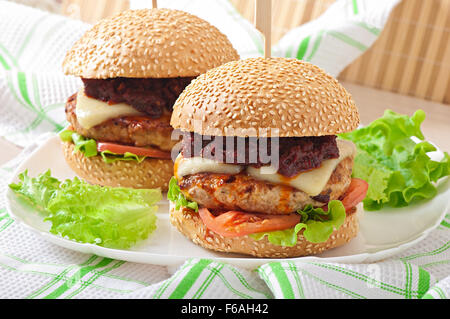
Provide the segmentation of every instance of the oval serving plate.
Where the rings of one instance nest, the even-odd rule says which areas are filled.
[[[450,178],[446,177],[438,182],[438,194],[433,199],[421,202],[404,208],[390,209],[385,209],[375,212],[367,212],[360,208],[360,230],[359,235],[345,245],[330,250],[318,255],[287,259],[291,261],[315,261],[349,263],[373,262],[387,258],[401,252],[422,240],[434,229],[438,226],[450,210]],[[80,243],[49,233],[50,223],[44,222],[41,216],[30,207],[21,203],[12,191],[8,190],[6,197],[7,210],[14,219],[52,243],[78,252],[95,254],[100,256],[134,262],[177,267],[190,258],[206,258],[218,260],[237,266],[252,269],[271,261],[287,260],[283,259],[255,258],[236,254],[219,253],[207,250],[194,244],[178,232],[170,223],[168,213],[170,209],[166,197],[158,204],[159,208],[157,214],[157,229],[148,239],[127,250],[111,249],[92,244]],[[65,162],[61,149],[59,137],[55,135],[51,135],[34,150],[16,170],[10,182],[18,182],[17,175],[28,169],[29,176],[35,176],[50,169],[53,176],[61,180],[75,177],[74,173]],[[438,160],[443,154],[439,152],[434,152],[429,156]]]

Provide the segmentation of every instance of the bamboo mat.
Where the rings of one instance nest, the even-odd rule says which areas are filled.
[[[375,44],[341,73],[339,79],[371,87],[413,96],[450,105],[450,0],[403,0],[393,11],[383,31]],[[335,0],[273,0],[272,43],[274,44],[289,30],[319,16]],[[127,0],[64,0],[63,7],[64,13],[91,23],[125,9],[129,6]],[[252,21],[254,13],[254,0],[230,0],[244,17]]]

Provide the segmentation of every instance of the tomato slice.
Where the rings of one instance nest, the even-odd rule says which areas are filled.
[[[170,152],[167,152],[156,149],[144,147],[138,147],[123,145],[112,143],[105,143],[101,142],[97,144],[97,151],[100,152],[105,151],[109,151],[118,154],[124,154],[127,152],[132,153],[139,156],[146,156],[156,158],[167,159],[171,159],[171,155]]]
[[[212,231],[225,237],[237,237],[249,234],[268,231],[282,230],[291,228],[300,222],[301,216],[297,214],[281,215],[258,214],[250,213],[246,213],[238,211],[229,211],[221,214],[216,217],[206,208],[199,208],[199,215],[206,227]]]
[[[354,207],[358,204],[363,201],[366,196],[369,184],[367,182],[361,179],[356,178],[352,178],[351,182],[344,197],[341,201],[344,206],[345,210],[347,211]]]

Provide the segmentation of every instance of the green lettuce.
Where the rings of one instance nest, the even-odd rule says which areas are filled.
[[[181,192],[180,188],[177,183],[176,177],[172,177],[170,181],[169,182],[169,187],[168,189],[167,198],[174,203],[177,210],[181,207],[185,207],[193,210],[198,213],[198,203],[197,203],[193,201],[189,201]]]
[[[404,207],[416,200],[433,198],[438,192],[434,183],[444,176],[450,175],[450,156],[446,153],[441,161],[434,161],[426,154],[437,150],[433,145],[425,141],[420,127],[425,118],[425,113],[421,110],[416,111],[411,117],[399,114],[387,109],[383,116],[366,126],[349,133],[339,134],[340,138],[350,140],[357,146],[357,153],[352,173],[353,177],[364,179],[368,182],[369,186],[367,195],[363,202],[365,210],[379,210],[387,205],[393,207]],[[418,138],[420,142],[414,142],[412,137]]]
[[[308,242],[315,243],[319,243],[327,241],[330,236],[335,229],[339,229],[345,221],[346,215],[345,209],[341,201],[333,200],[328,203],[328,209],[326,212],[321,208],[313,208],[312,205],[308,205],[303,209],[296,212],[302,216],[301,221],[293,228],[284,230],[257,233],[249,235],[256,240],[260,240],[266,236],[269,242],[275,245],[291,247],[297,245],[298,233],[303,230],[303,235]]]
[[[79,242],[97,244],[104,247],[124,249],[131,247],[139,241],[147,238],[156,228],[156,203],[162,199],[162,195],[159,189],[140,189],[104,187],[89,184],[75,177],[73,181],[69,179],[62,182],[52,177],[50,171],[33,178],[29,177],[26,171],[19,175],[20,182],[8,185],[18,196],[37,209],[45,216],[44,220],[52,222],[50,232]]]
[[[60,138],[62,141],[74,143],[75,147],[75,151],[79,151],[85,155],[83,156],[90,157],[98,155],[102,157],[103,161],[109,164],[118,161],[135,161],[140,164],[147,156],[139,156],[135,154],[128,152],[121,154],[114,153],[108,150],[100,152],[97,151],[97,142],[93,139],[89,139],[79,134],[74,131],[67,129],[59,133]]]

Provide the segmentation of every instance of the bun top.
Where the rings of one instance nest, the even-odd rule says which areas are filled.
[[[292,137],[333,135],[356,129],[359,123],[359,114],[351,96],[337,80],[315,65],[295,59],[281,58],[253,58],[230,62],[202,74],[190,83],[176,101],[170,124],[176,129],[205,135],[226,136],[267,136]],[[262,134],[259,129],[276,129]]]
[[[88,78],[103,79],[117,77],[155,78],[184,77],[196,76],[224,63],[239,59],[239,56],[226,36],[213,26],[201,18],[179,10],[163,9],[141,9],[139,10],[126,10],[115,16],[101,20],[83,35],[67,53],[63,62],[63,70],[65,74]]]

